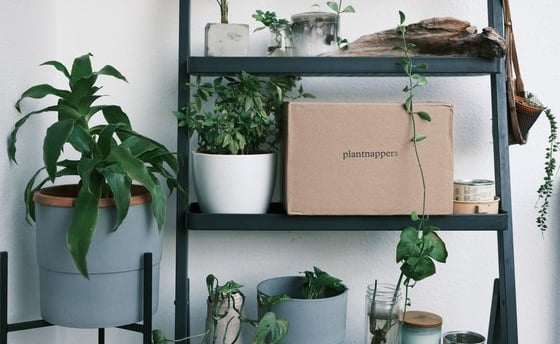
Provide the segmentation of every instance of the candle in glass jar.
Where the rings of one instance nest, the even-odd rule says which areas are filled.
[[[442,318],[436,314],[422,311],[407,311],[404,317],[400,335],[400,344],[440,344],[441,340],[441,336]]]

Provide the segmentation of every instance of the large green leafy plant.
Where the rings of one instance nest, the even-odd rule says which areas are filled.
[[[176,112],[179,126],[187,126],[189,130],[189,135],[198,132],[198,139],[199,151],[214,154],[253,154],[274,151],[280,139],[281,111],[282,103],[287,100],[302,97],[313,97],[304,92],[301,86],[293,93],[299,78],[291,76],[281,76],[266,78],[261,78],[246,72],[242,72],[235,76],[221,77],[216,78],[211,82],[202,82],[201,78],[197,78],[195,82],[189,84],[193,89],[193,94],[191,102],[183,112]]]
[[[26,216],[29,222],[35,219],[33,194],[48,182],[54,183],[58,177],[73,175],[79,177],[79,189],[75,203],[75,212],[67,236],[67,246],[76,266],[83,276],[88,277],[86,256],[96,227],[99,212],[98,203],[101,198],[113,197],[116,205],[116,219],[114,229],[118,228],[127,215],[131,196],[130,189],[133,181],[144,186],[150,192],[152,212],[161,231],[166,214],[166,194],[158,176],[165,180],[170,192],[176,188],[182,191],[175,177],[179,168],[176,156],[159,143],[134,131],[127,115],[118,105],[94,105],[102,96],[98,94],[101,88],[95,84],[101,75],[127,81],[119,71],[109,64],[94,72],[90,58],[92,54],[85,54],[74,59],[70,70],[58,61],[48,61],[41,65],[53,67],[64,75],[69,83],[69,89],[60,89],[48,84],[35,85],[24,91],[15,106],[20,113],[22,101],[29,98],[37,100],[51,95],[58,99],[56,104],[26,113],[16,124],[8,139],[8,158],[16,163],[16,138],[21,127],[32,117],[48,113],[57,115],[56,120],[46,131],[43,143],[43,167],[33,174],[25,189]],[[79,155],[79,159],[64,159],[61,153],[70,147]],[[103,117],[106,123],[98,124]],[[46,172],[47,177],[40,178]]]

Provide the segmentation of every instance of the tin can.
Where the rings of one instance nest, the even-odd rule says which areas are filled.
[[[455,331],[451,332],[448,332],[443,335],[443,344],[485,344],[486,340],[484,336],[480,334],[474,332],[468,331]]]
[[[491,180],[477,179],[468,180],[464,179],[459,179],[454,181],[454,200],[464,202],[489,202],[494,200],[495,194],[495,188],[494,181]]]

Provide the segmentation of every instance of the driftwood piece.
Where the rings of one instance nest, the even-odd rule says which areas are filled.
[[[488,27],[483,29],[481,33],[477,33],[477,29],[467,21],[449,17],[438,17],[421,21],[407,26],[407,40],[417,46],[411,50],[411,55],[464,56],[492,58],[505,56],[506,47],[505,41],[494,28]],[[395,28],[371,34],[365,35],[350,43],[348,49],[336,51],[325,55],[332,56],[399,56],[403,53],[393,50],[393,46],[402,45],[402,38]]]

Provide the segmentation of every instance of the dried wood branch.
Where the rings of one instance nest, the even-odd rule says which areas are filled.
[[[492,58],[505,56],[506,47],[505,41],[494,28],[488,27],[483,29],[481,33],[478,33],[476,27],[472,26],[470,22],[450,17],[438,17],[424,20],[407,26],[407,40],[417,46],[410,51],[412,55],[466,56]],[[394,46],[402,44],[401,38],[395,28],[371,34],[365,35],[350,43],[349,48],[325,54],[329,56],[397,56],[402,53],[393,50]]]

